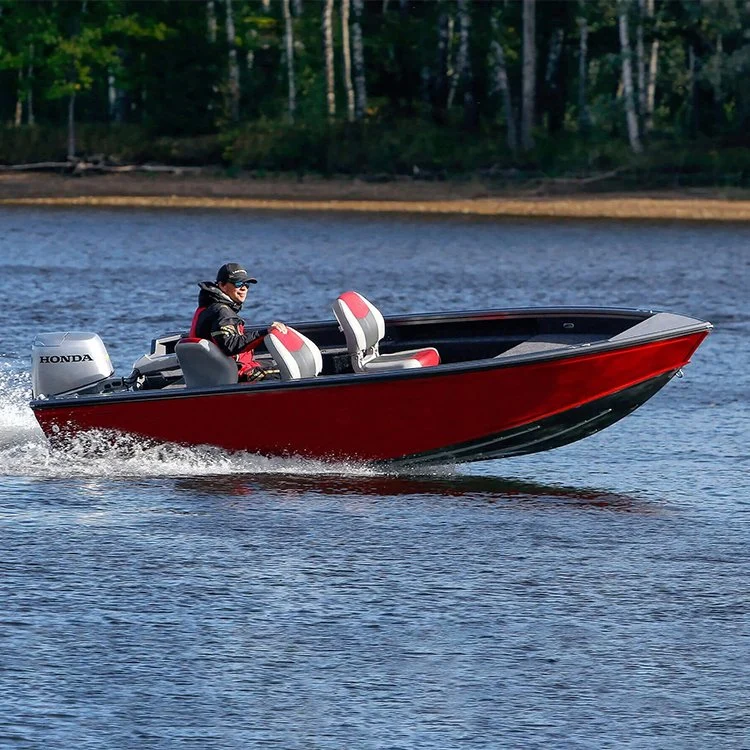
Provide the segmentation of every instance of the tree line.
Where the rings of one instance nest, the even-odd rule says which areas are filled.
[[[738,184],[750,179],[750,159],[746,154],[750,129],[750,3],[740,0],[494,0],[83,0],[49,1],[0,0],[0,162],[27,158],[76,158],[96,151],[125,158],[218,163],[248,169],[436,174],[478,169],[499,171],[543,169],[558,173],[630,166],[731,175]]]

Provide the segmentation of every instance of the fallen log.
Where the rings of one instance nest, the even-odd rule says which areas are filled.
[[[98,162],[72,161],[60,162],[42,162],[27,164],[0,165],[0,171],[11,172],[27,171],[48,172],[61,172],[78,176],[88,173],[126,173],[131,172],[181,174],[198,174],[204,171],[204,167],[196,167],[146,164],[140,165],[114,165]]]

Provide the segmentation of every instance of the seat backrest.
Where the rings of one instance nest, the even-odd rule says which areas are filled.
[[[372,358],[378,354],[378,344],[385,334],[385,325],[383,317],[379,310],[362,295],[354,291],[349,291],[340,295],[332,305],[333,312],[345,336],[348,350],[357,370],[357,364]]]
[[[276,327],[271,329],[265,339],[265,344],[279,368],[280,375],[282,380],[289,380],[302,378],[315,377],[321,372],[323,364],[321,352],[317,346],[308,338],[295,329],[287,327],[286,333],[281,333]]]
[[[230,384],[238,383],[238,373],[237,362],[223,353],[214,343],[205,339],[187,337],[180,340],[175,346],[175,350],[187,387],[203,387]]]

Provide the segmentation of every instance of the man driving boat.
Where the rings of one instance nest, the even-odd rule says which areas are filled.
[[[262,379],[268,374],[254,358],[253,352],[267,334],[274,328],[286,334],[286,327],[283,323],[273,322],[269,328],[247,331],[244,322],[239,313],[247,297],[250,284],[256,284],[257,280],[249,275],[239,263],[226,263],[219,269],[215,282],[208,281],[199,283],[200,290],[197,307],[191,325],[190,336],[209,340],[216,344],[223,353],[237,361],[239,371],[238,376],[240,381],[254,381]]]

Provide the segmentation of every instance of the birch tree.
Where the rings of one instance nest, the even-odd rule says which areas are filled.
[[[547,64],[545,72],[545,85],[549,88],[556,88],[556,80],[564,38],[564,29],[558,28],[553,31],[550,38]]]
[[[296,87],[294,67],[294,39],[290,0],[282,0],[284,21],[285,25],[285,43],[288,85],[288,113],[290,122],[294,123],[296,111]]]
[[[563,27],[556,27],[550,35],[548,52],[544,78],[545,103],[547,115],[547,126],[550,133],[558,132],[563,128],[564,120],[565,103],[562,99],[559,83],[559,75],[560,63],[565,35]]]
[[[355,92],[356,96],[355,103],[355,115],[357,120],[362,120],[367,109],[367,95],[363,39],[361,26],[364,0],[353,0],[354,19],[352,25],[352,45]]]
[[[465,94],[466,94],[471,73],[470,66],[469,52],[470,18],[467,5],[467,0],[458,0],[458,10],[459,42],[455,68],[451,81],[447,105],[449,110],[452,106],[459,83],[463,85]]]
[[[27,3],[17,5],[2,20],[5,39],[0,39],[0,70],[6,69],[14,72],[17,83],[13,122],[16,127],[20,127],[23,122],[23,116],[25,111],[27,125],[35,124],[34,105],[34,92],[36,61],[36,50],[56,38],[50,20],[38,12],[36,6]],[[44,60],[40,58],[40,63],[44,65]],[[3,9],[0,5],[0,15]]]
[[[659,50],[660,42],[658,38],[655,34],[650,46],[650,48],[647,83],[646,102],[645,108],[644,125],[645,132],[650,132],[653,128],[653,119],[655,103],[656,81],[657,82]],[[655,17],[655,4],[654,0],[646,0],[646,13],[647,17],[653,25]]]
[[[216,13],[215,0],[207,0],[206,5],[207,38],[210,44],[214,44],[217,40],[218,27]]]
[[[332,21],[334,0],[325,0],[322,23],[326,72],[326,92],[327,110],[329,122],[334,122],[336,112],[335,89],[334,51],[333,48],[333,28]]]
[[[646,66],[643,23],[645,12],[645,0],[638,0],[638,18],[636,26],[636,68],[637,72],[638,112],[640,124],[642,129],[645,118],[647,93],[646,72]]]
[[[587,88],[588,64],[588,22],[583,10],[583,2],[579,3],[580,14],[577,19],[579,31],[578,85],[578,120],[579,130],[583,133],[588,132],[590,125],[590,119],[588,107]]]
[[[724,52],[723,49],[723,36],[720,31],[717,36],[715,53],[712,62],[712,74],[715,97],[719,112],[721,112],[724,98],[723,87],[723,80],[722,73]]]
[[[21,127],[23,115],[23,92],[25,87],[24,82],[24,77],[23,68],[18,68],[18,82],[14,120],[14,126],[17,128]]]
[[[696,108],[696,98],[695,94],[696,84],[696,56],[694,46],[691,42],[688,46],[688,127],[692,136],[698,119]]]
[[[350,0],[341,0],[341,23],[343,66],[344,76],[344,84],[347,102],[347,118],[349,122],[354,122],[355,118],[355,98],[354,87],[352,81],[352,65],[349,24],[350,12]]]
[[[533,133],[535,110],[536,82],[536,0],[523,0],[523,53],[522,78],[521,145],[524,151],[531,150],[534,146]]]
[[[440,12],[438,18],[438,37],[436,63],[436,70],[434,78],[433,105],[433,116],[438,121],[443,120],[443,113],[448,99],[449,87],[449,54],[451,42],[452,20],[450,15],[446,9],[443,0],[440,4]]]
[[[629,0],[618,0],[618,11],[619,33],[621,48],[623,93],[627,127],[629,142],[633,153],[640,153],[642,149],[639,133],[638,122],[635,105],[632,68],[631,49],[629,38],[629,21],[628,16]]]
[[[91,25],[84,25],[88,3],[84,0],[81,6],[80,14],[73,17],[71,31],[61,33],[49,62],[54,74],[53,81],[47,96],[52,99],[67,98],[67,157],[70,161],[76,157],[75,105],[78,92],[90,89],[93,84],[92,63],[107,54],[108,50],[101,45],[102,37],[101,28]]]
[[[33,43],[29,45],[29,60],[26,73],[27,87],[26,93],[27,115],[27,124],[32,127],[35,123],[34,104],[34,91],[33,87],[34,79],[34,45]]]
[[[240,74],[236,43],[236,35],[232,3],[232,0],[226,0],[226,30],[228,46],[228,105],[229,115],[232,122],[237,122],[239,119],[240,103]]]
[[[491,93],[500,93],[503,111],[506,123],[506,142],[511,152],[516,153],[518,146],[515,119],[515,115],[512,104],[512,97],[507,72],[507,68],[503,46],[498,37],[498,22],[494,16],[492,22],[493,37],[490,45],[491,63],[491,68],[493,72]]]

